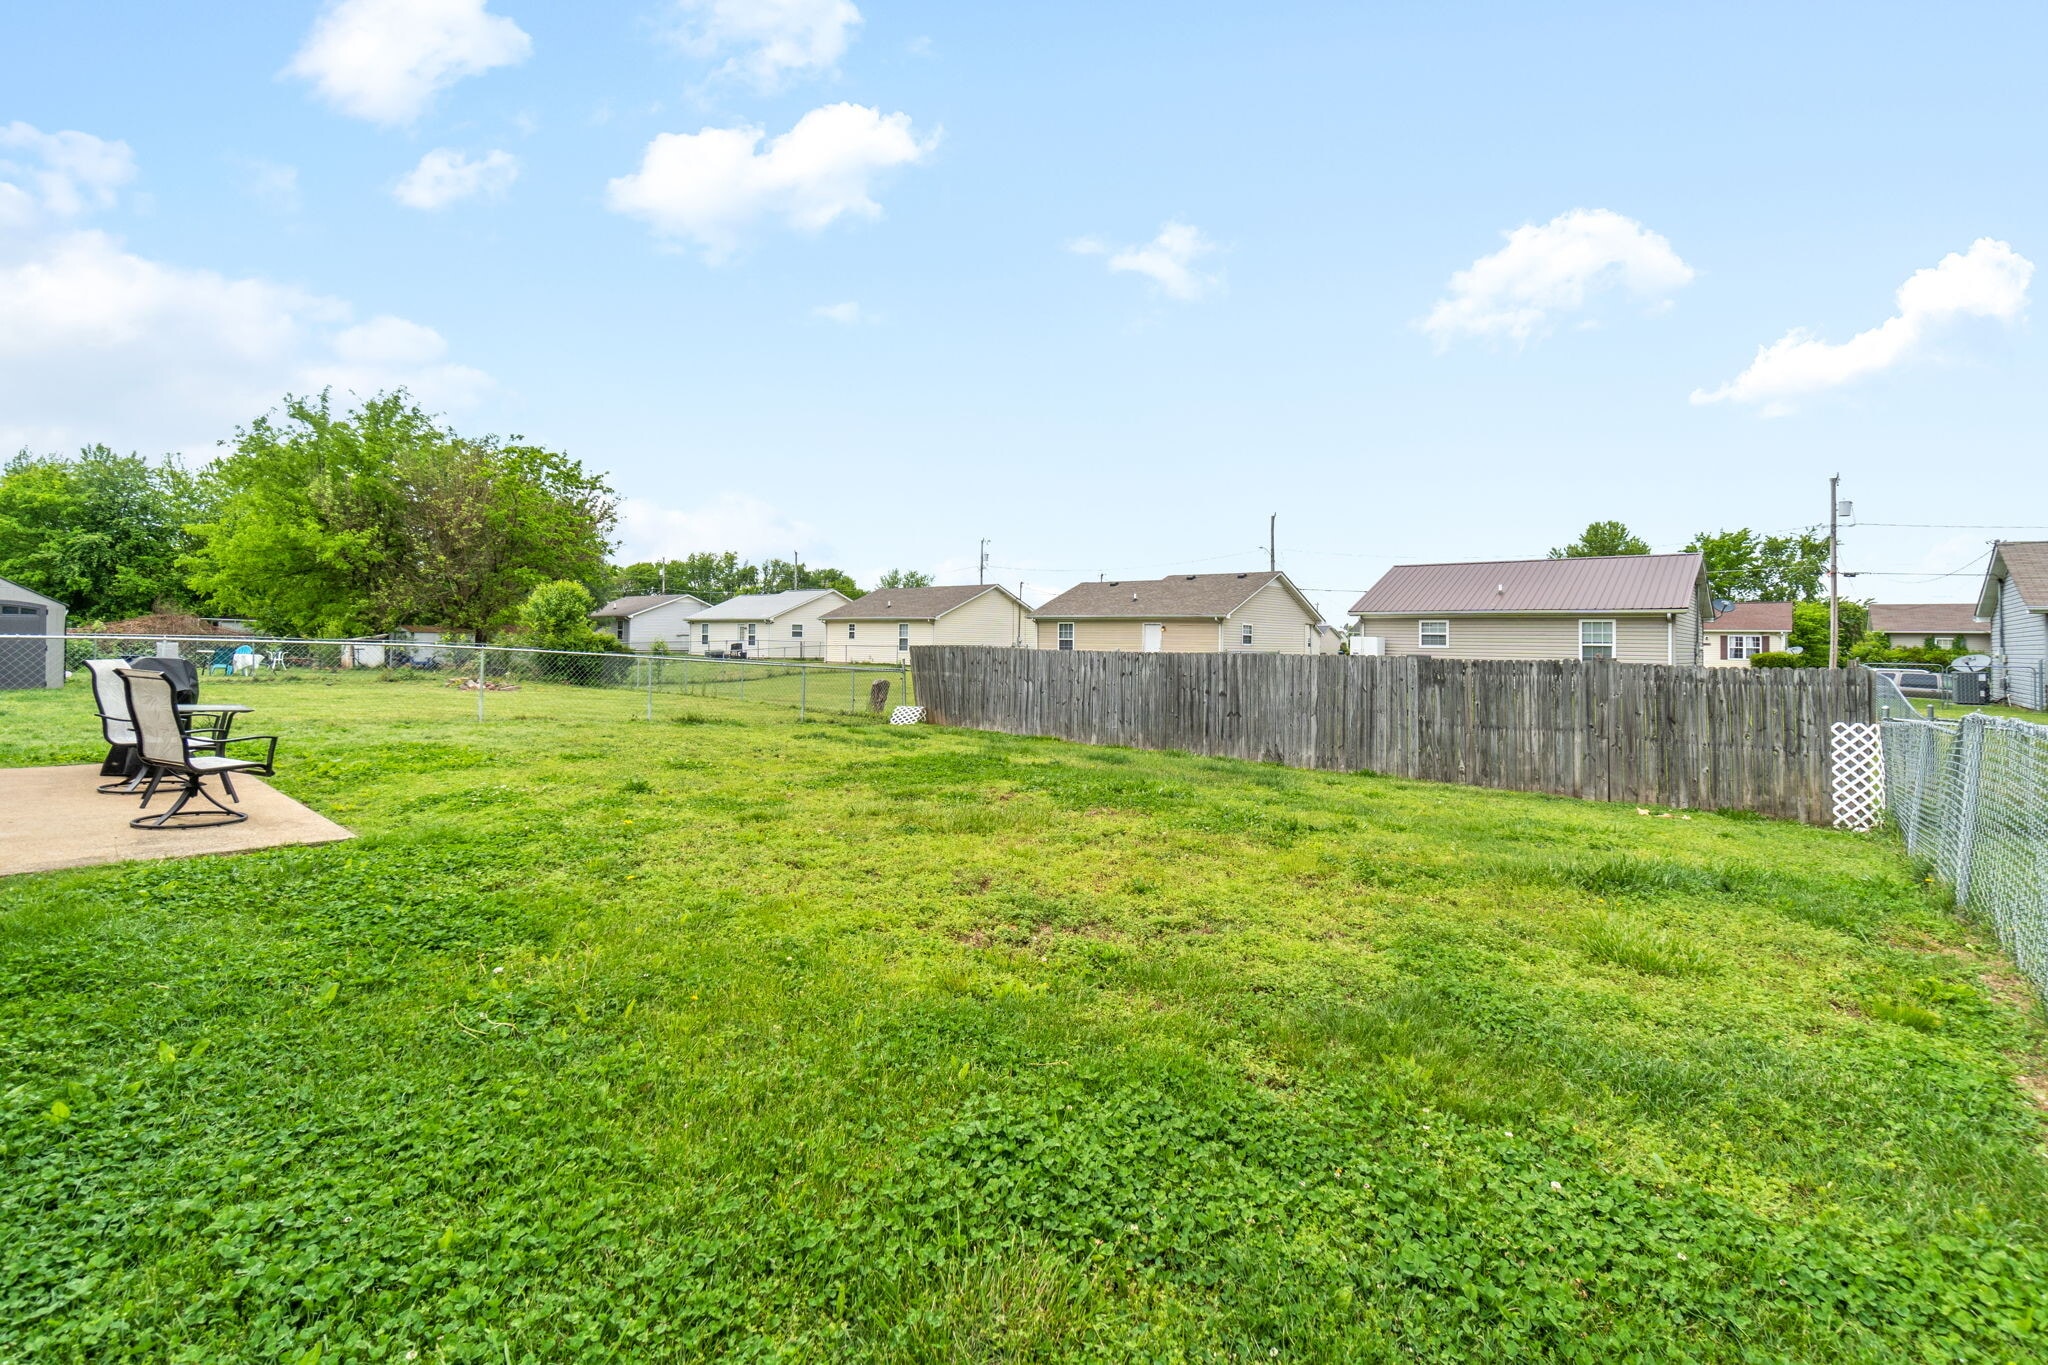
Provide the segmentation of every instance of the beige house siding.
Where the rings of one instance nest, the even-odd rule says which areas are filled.
[[[1307,611],[1297,599],[1276,581],[1262,588],[1227,618],[1222,634],[1223,649],[1239,652],[1248,648],[1241,643],[1242,625],[1253,625],[1253,643],[1248,647],[1252,652],[1305,653],[1315,652],[1310,631],[1318,618]]]
[[[1032,637],[1025,610],[1004,592],[992,590],[938,617],[935,643],[1011,647],[1029,643]]]
[[[1709,667],[1750,667],[1748,658],[1736,659],[1722,657],[1721,639],[1727,634],[1760,635],[1764,636],[1764,649],[1771,651],[1782,651],[1788,641],[1787,635],[1781,632],[1759,631],[1746,631],[1724,632],[1716,630],[1709,626],[1704,636],[1702,662]]]
[[[1075,650],[1143,651],[1143,622],[1136,620],[1075,620]],[[1212,619],[1183,619],[1163,618],[1156,623],[1163,627],[1162,642],[1163,652],[1216,652],[1219,646],[1219,623]],[[1040,649],[1058,649],[1057,622],[1052,617],[1037,620],[1037,644]]]
[[[908,625],[910,645],[983,645],[1003,647],[1029,646],[1033,638],[1024,610],[1004,592],[990,591],[932,620],[837,620],[826,623],[827,657],[835,661],[892,663],[899,661],[899,625]]]
[[[1384,637],[1387,655],[1424,654],[1446,658],[1501,659],[1572,658],[1580,657],[1580,620],[1613,620],[1615,624],[1615,658],[1626,662],[1695,664],[1698,660],[1698,614],[1690,612],[1625,615],[1626,614],[1462,616],[1360,616],[1360,635]],[[1423,619],[1449,621],[1449,647],[1420,647],[1418,626]]]

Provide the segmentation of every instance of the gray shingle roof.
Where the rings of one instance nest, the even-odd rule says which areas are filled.
[[[1352,606],[1354,615],[1385,615],[1683,610],[1696,603],[1703,559],[1696,553],[1662,554],[1394,566]]]
[[[693,622],[708,621],[766,622],[823,598],[842,600],[841,595],[832,589],[802,589],[765,594],[750,594],[733,597],[724,602],[695,611],[690,618]]]
[[[931,620],[986,593],[995,592],[1011,596],[1001,585],[936,586],[902,589],[878,589],[823,614],[823,620]]]
[[[1178,575],[1160,579],[1082,583],[1050,600],[1031,614],[1039,619],[1225,618],[1260,589],[1285,575],[1270,570],[1246,573]]]
[[[1870,629],[1883,632],[1964,634],[1988,632],[1988,623],[1975,620],[1975,605],[1968,603],[1949,604],[1873,604],[1868,608]]]
[[[1787,633],[1791,630],[1793,623],[1793,604],[1789,602],[1746,602],[1737,604],[1729,611],[1721,614],[1706,624],[1705,629],[1715,632]]]
[[[621,597],[605,604],[591,613],[594,618],[630,617],[665,604],[681,601],[703,606],[702,600],[689,594],[654,594]]]

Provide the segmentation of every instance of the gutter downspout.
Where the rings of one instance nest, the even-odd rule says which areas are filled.
[[[1675,664],[1675,613],[1667,613],[1667,665]]]

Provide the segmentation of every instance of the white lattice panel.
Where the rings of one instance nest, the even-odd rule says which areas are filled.
[[[893,725],[911,725],[921,723],[925,716],[925,708],[920,706],[899,706],[893,709],[889,723]]]
[[[1833,824],[1838,828],[1866,831],[1875,824],[1884,804],[1883,757],[1879,723],[1835,722],[1831,734]]]

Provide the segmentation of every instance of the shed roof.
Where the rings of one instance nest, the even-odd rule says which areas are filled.
[[[2048,541],[2006,541],[1996,545],[1976,610],[1988,617],[1997,606],[1992,590],[2002,568],[2018,590],[2021,601],[2032,611],[2048,611]]]
[[[1177,575],[1159,579],[1103,581],[1079,584],[1045,603],[1032,614],[1037,619],[1096,619],[1225,618],[1267,585],[1279,580],[1307,607],[1306,601],[1280,571]],[[1309,605],[1312,618],[1321,616]]]
[[[1703,561],[1698,553],[1661,554],[1393,566],[1352,608],[1354,615],[1383,615],[1685,610],[1699,600]]]
[[[1718,615],[1705,625],[1704,629],[1711,632],[1787,633],[1793,625],[1793,604],[1789,602],[1743,602]]]
[[[1974,605],[1969,603],[1921,604],[1873,604],[1868,609],[1870,630],[1885,632],[1958,634],[1985,633],[1989,624],[1976,619]]]
[[[798,589],[766,594],[748,594],[734,597],[715,605],[693,612],[690,618],[693,622],[710,621],[767,622],[826,597],[844,600],[843,595],[832,589]]]
[[[30,601],[41,603],[46,607],[64,611],[68,610],[63,603],[18,584],[10,580],[0,579],[0,598],[8,598],[17,602]]]
[[[989,592],[997,592],[1016,601],[1015,596],[999,584],[955,585],[914,588],[878,589],[824,613],[823,620],[932,620]]]
[[[702,608],[705,604],[702,599],[690,594],[653,594],[620,597],[591,612],[593,618],[631,617],[652,609],[675,602],[686,602]]]

